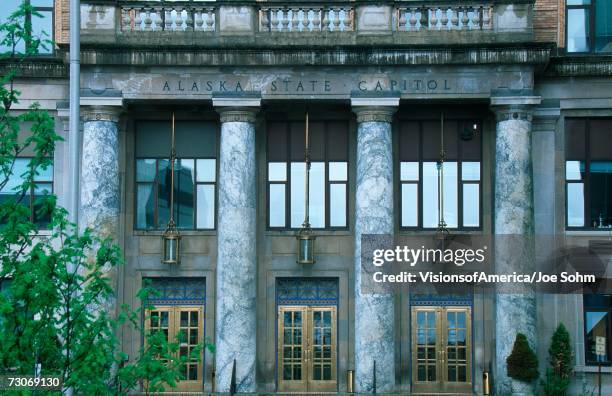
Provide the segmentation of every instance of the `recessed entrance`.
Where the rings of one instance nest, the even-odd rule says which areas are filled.
[[[471,307],[418,306],[412,308],[412,392],[417,393],[468,393],[472,391]]]

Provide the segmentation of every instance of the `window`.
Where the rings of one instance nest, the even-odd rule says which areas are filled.
[[[568,228],[608,228],[612,226],[612,119],[598,118],[568,118],[565,122],[566,186],[566,224]]]
[[[53,193],[53,164],[44,169],[39,169],[34,177],[34,184],[20,202],[22,204],[30,208],[30,221],[34,222],[39,228],[47,228],[50,222],[50,213],[43,216],[39,213],[41,206],[39,201],[46,195]],[[7,183],[0,192],[0,203],[4,203],[16,199],[16,193],[25,180],[24,175],[28,170],[30,166],[31,158],[20,157],[15,160],[13,167],[12,174],[9,178]]]
[[[53,54],[53,45],[45,41],[52,40],[53,34],[53,6],[54,0],[3,0],[0,9],[0,24],[5,23],[10,16],[17,11],[20,5],[24,2],[29,3],[33,8],[34,13],[28,12],[23,23],[25,27],[27,39],[24,41],[22,40],[17,43],[16,52],[21,53],[25,52],[26,45],[32,45],[33,42],[40,40],[42,43],[37,48],[38,54]],[[11,52],[12,48],[0,45],[0,52]]]
[[[401,210],[400,227],[406,229],[416,228],[433,229],[438,227],[438,174],[437,165],[440,155],[440,121],[400,121],[400,200]],[[444,209],[444,219],[449,228],[479,229],[481,225],[481,143],[480,121],[444,120],[444,142],[445,160],[443,165]]]
[[[586,364],[610,363],[610,337],[612,337],[611,325],[612,323],[612,295],[598,294],[583,294],[585,333],[585,358]],[[597,352],[597,344],[604,345],[604,349]]]
[[[174,219],[179,229],[214,229],[216,221],[215,215],[216,199],[216,182],[217,166],[216,162],[217,144],[217,126],[215,122],[195,121],[175,121],[177,159],[175,164],[174,181]],[[167,121],[139,121],[136,128],[136,188],[135,229],[164,229],[169,221],[170,206],[171,170],[169,156],[171,145],[171,123]]]
[[[566,14],[567,36],[567,52],[612,52],[612,2],[608,0],[566,0],[567,7]]]
[[[309,140],[311,163],[309,190],[309,209],[310,223],[313,228],[343,229],[347,228],[348,200],[348,121],[310,121],[309,126]],[[268,228],[273,229],[296,229],[302,225],[305,215],[305,164],[304,160],[305,138],[305,122],[297,121],[295,122],[272,122],[268,124],[267,146]]]

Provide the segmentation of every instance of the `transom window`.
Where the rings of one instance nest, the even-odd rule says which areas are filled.
[[[35,42],[40,40],[43,44],[37,46],[37,53],[42,55],[53,53],[53,47],[50,43],[46,43],[45,40],[52,40],[53,34],[53,14],[54,0],[2,0],[2,7],[0,7],[0,24],[5,23],[12,14],[17,11],[19,7],[22,3],[26,3],[32,6],[32,12],[28,12],[25,17],[25,20],[21,22],[25,28],[26,37],[15,41],[16,46],[15,53],[25,53],[26,45],[29,46]],[[0,52],[12,52],[12,49],[7,46],[0,44]]]
[[[566,0],[566,5],[567,52],[612,52],[612,2],[608,0]]]
[[[612,118],[568,118],[565,122],[566,183],[566,224],[568,228],[612,228]]]
[[[348,121],[310,121],[309,126],[309,140],[311,164],[309,191],[309,211],[311,227],[316,228],[343,229],[347,228],[348,198]],[[305,172],[306,168],[304,159],[305,143],[305,125],[303,121],[293,122],[268,122],[267,157],[268,229],[296,229],[302,225],[305,216]]]
[[[217,126],[215,122],[199,121],[175,121],[177,159],[175,164],[174,187],[174,219],[179,229],[215,229],[216,184],[217,166],[216,160],[217,152]],[[136,188],[135,229],[164,229],[169,219],[170,206],[171,170],[169,156],[171,145],[171,123],[167,121],[139,121],[136,128]]]
[[[53,193],[53,165],[49,165],[46,169],[38,169],[33,179],[34,183],[24,196],[20,203],[30,209],[30,221],[34,222],[39,227],[44,228],[48,226],[50,222],[50,214],[41,215],[40,212],[41,207],[40,200],[47,194]],[[17,197],[16,193],[21,190],[20,186],[26,181],[24,176],[31,166],[31,158],[20,157],[15,159],[11,175],[9,177],[7,182],[0,191],[0,203],[4,203],[16,199]]]
[[[400,227],[406,229],[433,229],[438,227],[438,173],[437,169],[441,146],[440,137],[441,120],[413,121],[406,120],[400,122],[400,168],[399,172],[401,213]],[[444,145],[445,159],[443,165],[443,182],[444,220],[449,228],[481,228],[481,133],[480,122],[475,120],[444,120]]]

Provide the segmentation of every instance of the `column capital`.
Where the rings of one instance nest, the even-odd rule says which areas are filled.
[[[497,122],[512,120],[517,120],[532,121],[534,107],[540,104],[542,100],[540,96],[513,94],[513,92],[502,92],[497,96],[491,96],[491,107],[496,115]]]
[[[246,107],[220,107],[215,109],[220,115],[220,119],[221,123],[230,122],[242,122],[255,123],[257,114],[260,108]]]
[[[81,115],[84,122],[93,121],[108,121],[118,123],[120,117],[123,111],[123,107],[119,106],[105,105],[93,105],[89,106],[82,106]]]
[[[226,94],[217,96],[214,93],[212,99],[214,108],[220,115],[220,122],[245,122],[254,123],[261,104],[261,94],[256,92],[249,95],[243,94],[239,96]]]
[[[371,97],[358,95],[351,98],[351,105],[354,113],[356,114],[358,123],[365,122],[392,122],[393,115],[396,111],[399,105],[399,96],[381,96]]]

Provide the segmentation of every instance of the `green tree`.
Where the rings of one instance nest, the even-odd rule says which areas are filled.
[[[548,396],[564,396],[570,384],[570,377],[572,373],[572,357],[571,342],[569,333],[563,324],[560,324],[553,334],[550,347],[548,351],[550,355],[548,359],[551,367],[547,368],[545,379],[541,381],[542,386],[544,393]]]
[[[32,204],[30,200],[36,184],[36,176],[51,166],[56,143],[62,139],[54,132],[54,119],[36,104],[21,113],[11,110],[21,96],[14,83],[20,66],[28,56],[36,54],[39,46],[46,44],[44,40],[32,37],[25,14],[38,15],[24,2],[0,27],[0,47],[10,49],[0,59],[0,67],[4,67],[0,80],[0,210],[0,338],[0,374],[33,375],[37,370],[43,375],[61,375],[65,388],[72,388],[76,394],[98,395],[125,394],[140,382],[144,382],[146,392],[158,392],[166,386],[173,387],[182,377],[183,365],[187,357],[177,358],[178,341],[169,341],[159,333],[144,335],[148,343],[132,363],[123,366],[125,356],[120,350],[116,331],[125,325],[142,331],[139,321],[141,310],[148,307],[144,304],[135,312],[125,305],[116,317],[107,312],[107,305],[114,297],[107,275],[108,270],[123,263],[121,251],[111,239],[101,239],[88,229],[79,234],[76,226],[67,220],[67,212],[57,205],[56,197],[47,191]],[[25,152],[29,152],[29,163],[24,172],[15,167],[17,158]],[[48,231],[42,236],[39,231],[40,219],[46,219]],[[18,53],[17,49],[22,41],[26,43],[24,53]],[[30,131],[21,131],[21,126],[28,124]],[[148,289],[141,292],[145,302]]]
[[[517,333],[512,352],[508,357],[506,361],[507,365],[507,375],[512,378],[520,381],[527,382],[533,381],[539,377],[538,366],[538,360],[536,355],[532,348],[531,348],[525,335],[521,333]]]

